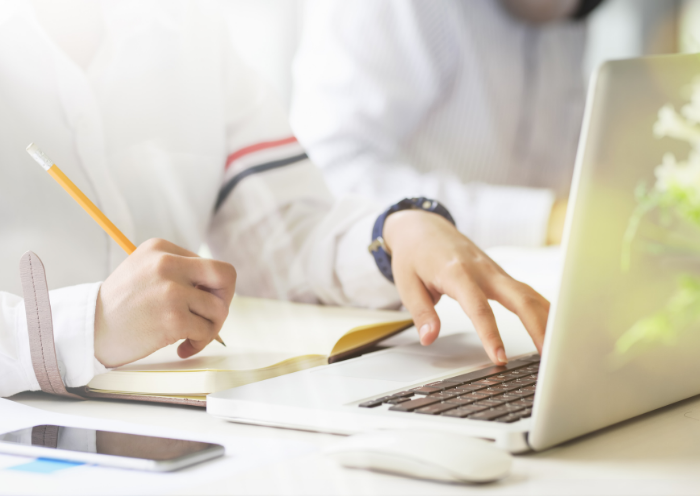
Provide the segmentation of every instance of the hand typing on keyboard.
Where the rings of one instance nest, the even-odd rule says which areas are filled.
[[[537,348],[541,352],[549,309],[549,302],[526,284],[516,281],[449,222],[437,214],[418,210],[405,210],[388,215],[384,227],[383,238],[391,253],[392,269],[397,289],[405,306],[412,315],[423,345],[431,344],[438,336],[440,329],[440,321],[434,307],[441,295],[445,294],[455,299],[472,321],[487,353],[494,364],[506,364],[508,359],[488,299],[497,301],[520,318]]]
[[[511,423],[531,416],[536,384],[539,368],[539,356],[531,356],[514,361],[505,366],[495,366],[460,375],[371,400],[358,404],[363,408],[374,408],[383,405],[391,405],[389,411],[447,416],[447,417]]]

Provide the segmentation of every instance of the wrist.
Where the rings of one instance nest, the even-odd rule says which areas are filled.
[[[421,226],[427,223],[443,223],[452,226],[448,220],[438,214],[431,212],[419,210],[405,210],[393,213],[387,217],[384,224],[383,233],[384,245],[390,256],[393,252],[395,247],[399,247],[403,244],[407,234],[416,235],[420,236]]]
[[[392,216],[396,219],[397,213],[411,212],[432,213],[442,217],[453,226],[455,223],[452,217],[445,207],[437,201],[422,197],[415,198],[406,198],[393,205],[379,216],[375,222],[372,232],[371,242],[368,249],[373,256],[379,270],[390,282],[394,283],[391,260],[391,250],[385,241],[384,236],[386,221]],[[404,224],[406,219],[412,217],[401,215],[397,220],[392,220],[391,225]],[[416,227],[410,220],[403,229],[393,228],[389,230],[400,232],[404,229],[412,230]]]

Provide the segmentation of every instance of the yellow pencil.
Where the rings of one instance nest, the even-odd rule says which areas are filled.
[[[55,180],[103,229],[129,256],[137,248],[93,203],[34,143],[32,143],[25,148],[29,155],[46,171],[52,176]],[[218,336],[215,339],[225,346],[225,342]]]

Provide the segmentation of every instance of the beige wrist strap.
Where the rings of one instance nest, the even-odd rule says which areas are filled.
[[[59,426],[51,425],[40,425],[32,428],[31,443],[35,446],[42,446],[52,448],[57,448],[58,440]]]
[[[24,254],[20,260],[20,275],[24,297],[27,321],[29,342],[33,368],[42,391],[52,394],[81,399],[81,397],[67,391],[61,377],[55,350],[51,311],[48,288],[43,264],[36,254],[30,251]]]

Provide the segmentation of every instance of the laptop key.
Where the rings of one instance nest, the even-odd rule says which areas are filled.
[[[389,408],[389,410],[394,411],[403,411],[405,412],[410,411],[437,403],[441,402],[441,398],[428,396],[426,397],[417,399],[406,402],[400,403]]]
[[[472,405],[468,405],[451,410],[449,410],[441,414],[442,416],[462,418],[469,416],[469,415],[477,413],[486,409],[485,407],[479,407]]]
[[[510,413],[506,408],[500,407],[487,410],[473,414],[468,417],[469,419],[478,420],[484,420],[488,421],[506,415]]]
[[[497,380],[493,380],[490,378],[486,379],[485,379],[472,383],[473,384],[478,385],[491,386],[496,385],[501,383],[502,381]]]
[[[437,392],[438,392],[444,389],[440,388],[426,387],[425,386],[412,391],[416,394],[422,395],[426,395]]]
[[[505,404],[505,401],[501,400],[486,399],[473,403],[477,406],[483,406],[491,408],[493,407],[497,407]]]
[[[519,420],[523,417],[517,414],[509,414],[504,416],[494,419],[494,421],[504,423],[511,423]]]
[[[429,395],[431,397],[439,397],[443,401],[459,396],[464,393],[462,393],[457,391],[442,391],[444,392],[440,392]]]
[[[420,408],[414,411],[414,413],[426,414],[435,415],[439,414],[443,412],[458,408],[458,406],[453,404],[445,403],[440,403],[432,405],[426,407]]]
[[[485,385],[477,384],[463,384],[465,385],[458,386],[455,388],[453,388],[454,390],[461,391],[465,393],[476,391],[483,389],[484,389],[488,386]]]
[[[521,416],[523,418],[527,418],[531,417],[532,413],[532,409],[530,408],[526,408],[526,409],[519,412],[518,412]]]
[[[382,404],[390,397],[386,396],[384,397],[367,401],[359,404],[358,406],[360,407],[367,408],[373,408]]]
[[[480,400],[476,398],[455,397],[457,398],[448,399],[443,402],[451,404],[458,406],[462,406],[471,404],[475,403]]]
[[[401,392],[395,393],[389,396],[390,398],[403,397],[410,397],[414,395],[415,393],[412,391],[403,391]]]
[[[502,382],[507,381],[509,377],[504,373],[500,374],[499,374],[489,377],[489,379],[494,380],[496,380]]]
[[[509,398],[519,398],[526,397],[534,395],[534,391],[513,390],[511,391],[505,392],[504,395]]]
[[[482,392],[483,391],[479,391],[477,392],[473,392],[461,395],[459,398],[466,399],[473,399],[476,401],[483,399],[489,398],[493,394]]]
[[[514,390],[520,389],[520,385],[497,384],[499,385],[492,386],[487,389],[487,391],[497,391],[506,392]]]
[[[526,407],[530,408],[532,407],[534,402],[532,397],[527,397],[529,398],[524,398],[517,400],[510,400],[510,403],[514,404],[523,405]]]
[[[502,405],[502,407],[507,409],[509,412],[513,413],[524,409],[527,408],[525,405],[519,404],[516,402],[509,402],[511,403],[506,403]]]
[[[536,380],[531,378],[525,377],[518,377],[520,378],[513,379],[509,381],[505,382],[505,384],[510,385],[518,385],[521,387],[525,387],[530,386],[536,384]]]
[[[401,403],[408,401],[410,401],[410,398],[404,397],[399,397],[395,398],[391,398],[385,401],[385,403],[393,405]]]
[[[491,388],[491,387],[486,389],[478,391],[476,394],[483,394],[489,396],[487,397],[491,397],[504,394],[507,392],[501,389]]]
[[[517,370],[511,371],[505,374],[510,380],[518,378],[525,377],[532,374],[530,373],[532,372],[521,369]]]

